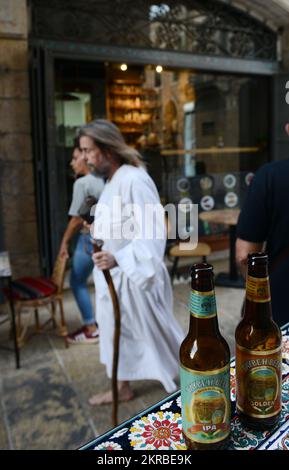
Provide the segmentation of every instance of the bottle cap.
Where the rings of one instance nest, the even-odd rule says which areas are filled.
[[[213,267],[211,264],[205,263],[196,263],[192,265],[190,274],[193,275],[197,274],[195,273],[208,272],[213,272]]]
[[[254,264],[266,264],[268,261],[268,255],[264,252],[256,252],[258,253],[254,253],[248,254],[248,256],[247,263]]]

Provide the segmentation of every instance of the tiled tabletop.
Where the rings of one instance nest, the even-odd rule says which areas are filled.
[[[81,450],[187,450],[182,435],[181,399],[179,390],[165,399],[108,432],[100,436],[80,448]],[[235,410],[235,359],[231,360],[231,398],[232,404],[231,435],[228,450],[289,450],[289,323],[282,328],[283,341],[282,350],[282,409],[280,421],[276,427],[269,431],[255,431],[245,428],[241,423]]]

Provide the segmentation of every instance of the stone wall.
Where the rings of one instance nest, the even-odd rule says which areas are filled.
[[[39,259],[37,235],[35,200],[32,154],[28,74],[28,63],[27,20],[28,14],[25,0],[1,0],[0,5],[0,189],[0,211],[3,249],[9,250],[14,277],[39,274]]]

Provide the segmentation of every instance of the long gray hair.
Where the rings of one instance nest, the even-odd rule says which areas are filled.
[[[136,167],[145,166],[142,160],[142,158],[138,151],[126,144],[126,143],[118,127],[108,120],[102,119],[96,119],[78,129],[77,134],[78,139],[83,136],[91,137],[95,143],[105,154],[108,153],[113,157],[120,159],[121,162],[132,165]]]

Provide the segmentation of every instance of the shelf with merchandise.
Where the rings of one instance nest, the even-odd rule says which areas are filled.
[[[122,124],[126,125],[127,124],[132,124],[137,126],[141,126],[146,123],[150,121],[152,118],[151,114],[143,114],[139,113],[136,115],[134,111],[133,113],[128,113],[124,115],[123,114],[119,115],[112,115],[111,118],[117,125]]]
[[[122,128],[120,129],[122,133],[127,134],[142,134],[143,132],[141,128],[140,130],[134,129],[128,129]]]
[[[151,111],[155,109],[155,107],[154,106],[148,107],[150,106],[143,107],[145,106],[139,106],[141,107],[135,106],[118,106],[112,105],[111,104],[110,109],[122,111],[128,111],[135,110],[140,112],[141,113],[148,111],[146,110],[151,110]]]
[[[144,88],[144,82],[136,78],[127,78],[126,80],[114,78],[110,81],[107,91],[107,106],[109,119],[117,125],[122,133],[126,134],[129,138],[129,142],[136,146],[137,138],[148,130],[149,123],[153,121],[153,117],[157,106],[157,94],[155,90],[151,88]]]

